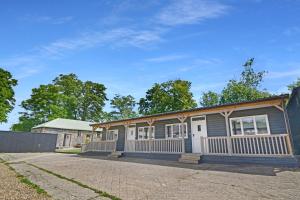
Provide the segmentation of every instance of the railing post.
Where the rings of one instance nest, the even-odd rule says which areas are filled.
[[[231,155],[232,155],[232,144],[230,135],[229,122],[229,118],[230,114],[234,111],[228,111],[230,112],[219,113],[224,116],[225,120],[226,128],[227,137],[226,138],[227,142],[228,154]]]
[[[288,152],[288,154],[293,154],[292,149],[292,147],[290,137],[288,133],[286,136],[286,137]]]

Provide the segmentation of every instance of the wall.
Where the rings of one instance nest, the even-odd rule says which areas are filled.
[[[15,153],[36,152],[54,152],[56,147],[57,135],[55,134],[30,133],[20,132],[0,131],[0,152]]]
[[[291,97],[287,106],[287,111],[290,125],[291,131],[292,140],[294,149],[294,153],[297,155],[300,155],[300,87],[293,89],[293,91]]]
[[[263,108],[251,109],[239,111],[235,111],[231,114],[229,118],[248,116],[258,115],[262,115],[267,114],[269,122],[271,134],[287,134],[284,118],[283,112],[278,109],[279,108],[273,107],[267,107]],[[225,119],[221,114],[217,113],[218,114],[211,114],[207,115],[207,125],[208,135],[209,137],[220,136],[226,136],[226,126]]]

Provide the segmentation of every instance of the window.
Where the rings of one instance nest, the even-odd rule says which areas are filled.
[[[148,126],[144,127],[138,127],[138,140],[149,139],[154,139],[155,137],[155,135],[154,126]]]
[[[166,138],[182,138],[182,134],[184,137],[184,138],[188,138],[187,129],[187,123],[182,123],[184,124],[178,123],[174,124],[170,124],[166,125],[165,132]]]
[[[249,116],[245,117],[233,118],[230,119],[231,125],[231,134],[234,136],[251,135],[270,134],[270,132],[268,120],[267,115],[259,115],[257,116]]]
[[[81,137],[82,135],[82,133],[79,129],[77,136],[77,137]]]
[[[118,138],[118,130],[117,129],[115,130],[108,130],[106,137],[106,140],[117,140]]]

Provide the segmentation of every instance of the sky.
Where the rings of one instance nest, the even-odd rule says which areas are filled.
[[[0,123],[0,130],[8,130],[13,123],[17,123],[21,111],[20,102],[30,97],[31,89],[37,87],[41,84],[47,84],[60,74],[74,73],[83,81],[89,80],[104,84],[107,88],[106,93],[110,99],[116,94],[135,96],[137,100],[145,95],[146,90],[154,84],[177,78],[191,81],[194,98],[198,103],[202,93],[209,90],[220,92],[224,87],[229,79],[238,78],[242,70],[242,64],[249,58],[255,57],[254,70],[259,71],[264,70],[268,72],[265,78],[261,89],[266,89],[272,93],[279,94],[288,92],[286,86],[300,77],[300,0],[294,0],[143,0],[42,0],[0,0],[0,67],[10,71],[18,81],[18,85],[15,89],[16,104],[15,108],[9,115],[8,123]],[[109,111],[110,107],[108,102],[104,110]]]

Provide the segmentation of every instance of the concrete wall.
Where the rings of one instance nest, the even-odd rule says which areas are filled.
[[[36,152],[51,152],[55,151],[56,146],[57,136],[56,134],[49,134],[35,133],[13,132],[8,131],[4,132],[0,131],[0,152],[15,153]]]

